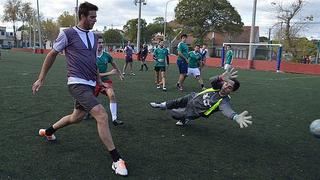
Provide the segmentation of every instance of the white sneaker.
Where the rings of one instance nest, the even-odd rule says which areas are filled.
[[[176,122],[176,125],[179,126],[183,126],[185,124],[180,120]]]
[[[176,122],[176,125],[179,126],[183,126],[187,124],[190,120],[188,119],[184,119],[186,120],[180,120]]]
[[[150,105],[152,108],[159,108],[163,110],[167,109],[166,108],[166,106],[161,103],[155,102],[151,102]]]
[[[46,135],[46,131],[45,133],[46,130],[44,129],[40,129],[39,131],[39,135],[43,137],[46,137],[48,141],[55,141],[56,139],[55,135],[53,134],[50,136]]]
[[[128,175],[128,171],[126,167],[125,162],[121,159],[120,158],[117,162],[113,162],[112,165],[112,169],[116,172],[114,173],[122,176],[126,176]]]

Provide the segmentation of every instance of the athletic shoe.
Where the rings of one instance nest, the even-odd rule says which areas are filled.
[[[178,82],[176,85],[177,89],[180,89],[180,84]]]
[[[123,71],[122,75],[126,75],[125,71],[124,73]]]
[[[136,74],[132,72],[131,75],[133,76],[137,75]]]
[[[156,88],[159,89],[162,87],[159,85],[157,85]]]
[[[113,162],[112,165],[112,169],[114,170],[115,174],[117,174],[123,176],[128,176],[128,171],[126,167],[125,162],[121,159],[120,158],[117,162]]]
[[[50,136],[46,135],[46,130],[44,129],[40,129],[39,131],[39,135],[43,137],[46,137],[48,141],[55,141],[56,139],[55,135],[53,134]]]
[[[114,120],[111,122],[115,125],[113,126],[122,125],[124,124],[123,121],[121,121],[117,119],[115,120]]]
[[[190,121],[187,119],[183,120],[180,120],[176,122],[177,127],[178,126],[184,126],[185,125]]]
[[[179,89],[181,91],[183,91],[183,87],[178,83],[176,85],[178,90]]]
[[[162,89],[163,91],[167,91],[166,87],[163,87]]]
[[[165,108],[166,110],[166,107],[162,107],[164,106],[159,102],[151,102],[150,105],[152,108],[159,108],[164,110]]]

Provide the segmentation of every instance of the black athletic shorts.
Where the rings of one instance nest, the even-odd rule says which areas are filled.
[[[165,72],[166,71],[166,67],[164,66],[158,66],[154,67],[154,70],[157,72],[162,71],[160,72]]]

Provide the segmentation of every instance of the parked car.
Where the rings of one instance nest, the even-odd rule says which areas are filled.
[[[11,49],[11,46],[7,45],[1,45],[1,49]]]
[[[113,51],[118,52],[124,53],[123,52],[125,51],[121,48],[118,48]]]

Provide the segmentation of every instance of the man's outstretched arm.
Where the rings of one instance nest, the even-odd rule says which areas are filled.
[[[45,59],[40,72],[37,80],[33,83],[32,90],[33,94],[34,94],[39,91],[40,87],[43,85],[44,81],[45,78],[48,72],[52,66],[59,52],[58,52],[53,49],[47,54],[47,55]]]

